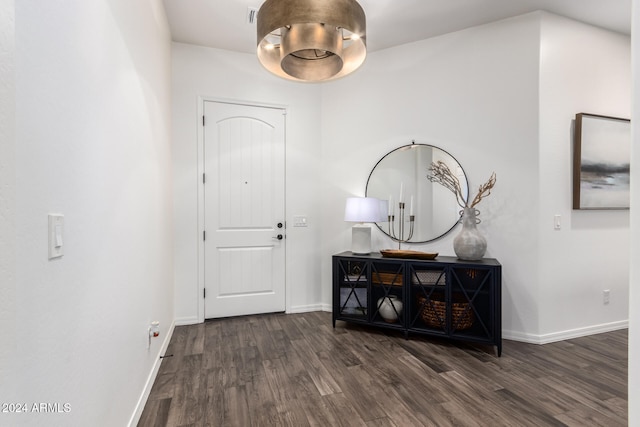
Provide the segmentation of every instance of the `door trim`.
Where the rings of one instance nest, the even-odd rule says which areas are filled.
[[[198,323],[205,322],[205,300],[204,296],[205,282],[205,263],[203,234],[204,230],[204,184],[202,178],[204,171],[204,128],[202,118],[204,114],[205,102],[214,102],[228,104],[241,105],[282,110],[285,117],[285,123],[284,172],[284,207],[285,225],[287,216],[287,154],[288,116],[289,110],[288,106],[284,105],[251,101],[207,96],[198,96],[196,124],[197,128],[197,172],[196,176],[197,188],[197,257],[197,282],[196,286],[197,302],[197,313]],[[289,252],[286,248],[290,245],[285,245],[285,313],[291,313],[291,297],[288,286],[288,262]]]

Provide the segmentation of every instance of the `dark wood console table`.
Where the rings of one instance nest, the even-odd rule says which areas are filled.
[[[350,252],[344,252],[333,256],[333,327],[337,320],[371,325],[404,332],[406,338],[413,333],[494,345],[500,357],[502,349],[501,326],[501,266],[497,260],[488,258],[477,261],[463,261],[453,257],[440,256],[433,260],[385,258],[379,254],[355,255]]]

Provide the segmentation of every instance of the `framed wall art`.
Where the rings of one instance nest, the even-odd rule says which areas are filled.
[[[612,117],[583,113],[578,113],[575,120],[574,146],[573,197],[573,209],[628,209],[630,204],[629,184],[630,180],[630,154],[631,142],[630,119]]]

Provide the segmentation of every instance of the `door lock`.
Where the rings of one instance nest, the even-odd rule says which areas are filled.
[[[281,222],[280,221],[277,225],[277,228],[281,228],[283,227],[283,223]]]

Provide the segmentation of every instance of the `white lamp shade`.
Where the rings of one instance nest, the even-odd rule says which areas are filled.
[[[379,208],[381,219],[375,222],[384,222],[388,221],[389,209],[389,201],[387,200],[379,200]]]
[[[357,222],[361,223],[370,222],[382,222],[387,220],[387,201],[380,200],[376,198],[364,197],[352,197],[346,199],[345,216],[344,220],[350,222]]]

